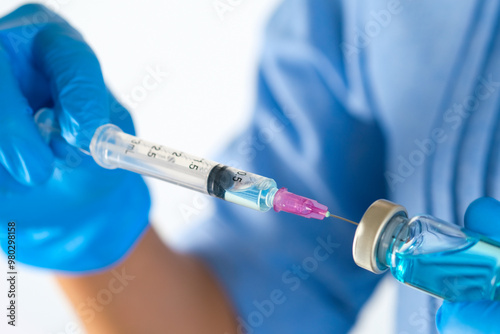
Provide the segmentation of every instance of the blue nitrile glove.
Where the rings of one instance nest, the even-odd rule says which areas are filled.
[[[458,303],[444,302],[437,315],[437,326],[441,333],[500,333],[500,302],[496,301],[483,301],[479,302],[464,302]],[[475,200],[468,208],[465,215],[465,224],[466,228],[500,242],[500,202],[492,198],[486,197]]]
[[[135,131],[129,114],[106,89],[97,58],[78,32],[60,17],[45,7],[38,5],[26,5],[0,19],[0,246],[6,251],[7,225],[10,220],[16,223],[16,259],[27,264],[64,271],[81,272],[100,269],[110,265],[122,257],[147,227],[150,202],[148,190],[140,176],[120,170],[106,170],[98,166],[91,157],[81,152],[79,148],[87,150],[92,134],[99,125],[112,122],[130,134]],[[34,122],[34,111],[44,107],[54,109],[61,131],[53,136],[48,144],[43,139]]]

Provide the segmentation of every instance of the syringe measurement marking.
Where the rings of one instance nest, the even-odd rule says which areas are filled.
[[[153,145],[150,149],[148,153],[147,154],[148,158],[149,157],[155,158],[157,153],[156,152],[152,152],[153,150],[160,151],[162,147],[161,146],[157,146]]]
[[[199,166],[195,164],[193,163],[195,162],[192,162],[189,166],[190,169],[193,169],[198,170]],[[193,159],[193,161],[197,162],[201,163],[199,164],[203,163],[203,159],[199,160]]]
[[[177,152],[168,152],[164,147],[155,145],[151,145],[146,155],[151,158],[159,158],[169,163],[177,164],[175,157],[183,157],[182,151],[181,153]],[[196,171],[205,172],[207,167],[202,167],[195,163],[204,164],[204,158],[198,160],[193,158],[187,166],[190,169]],[[139,152],[135,152],[136,145],[140,144],[142,140],[137,140],[133,139],[127,147],[124,153],[127,154],[131,153],[135,153],[140,154]],[[158,153],[162,151],[171,155],[163,156]]]
[[[125,149],[125,154],[129,153],[127,152],[132,152],[134,150],[135,146],[136,145],[140,144],[141,140],[132,139],[130,144],[128,144],[126,151]]]
[[[236,182],[240,182],[241,183],[243,179],[237,175],[246,176],[246,172],[238,171],[232,179]]]

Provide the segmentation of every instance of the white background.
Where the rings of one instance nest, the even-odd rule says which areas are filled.
[[[163,144],[200,156],[209,158],[222,149],[227,142],[248,123],[254,97],[257,60],[264,24],[279,0],[252,0],[230,1],[238,5],[221,17],[213,7],[213,0],[186,1],[182,0],[155,1],[121,0],[52,0],[40,2],[48,4],[80,30],[99,57],[107,83],[120,99],[127,101],[134,118],[139,136]],[[83,331],[66,331],[67,324],[77,321],[68,303],[49,273],[26,267],[20,267],[18,327],[13,329],[6,325],[5,311],[0,311],[0,333],[56,334],[83,333]],[[172,242],[182,229],[207,213],[208,207],[192,211],[190,216],[183,214],[179,208],[186,205],[192,207],[199,198],[189,191],[157,181],[148,181],[153,199],[152,218],[166,242]],[[385,280],[376,297],[364,311],[362,319],[352,333],[372,333],[375,328],[378,333],[393,333],[394,290],[392,282]],[[129,97],[141,90],[142,82],[150,69],[157,68],[169,75],[143,98]],[[1,0],[0,5],[0,17],[25,2],[16,0]],[[5,281],[0,279],[0,309],[4,310],[6,285]]]

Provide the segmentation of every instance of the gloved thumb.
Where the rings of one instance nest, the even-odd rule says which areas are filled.
[[[498,333],[500,325],[500,302],[485,301],[453,303],[444,301],[436,316],[436,323],[438,328],[441,333]],[[476,200],[469,205],[465,215],[465,227],[469,230],[499,241],[500,239],[500,202],[490,197],[483,197]]]
[[[493,198],[489,197],[482,197],[471,203],[467,209],[465,216],[465,227],[470,230],[486,236],[495,240],[500,241],[500,202]]]

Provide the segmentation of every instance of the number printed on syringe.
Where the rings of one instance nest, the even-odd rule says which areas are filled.
[[[175,151],[165,146],[155,145],[136,139],[132,139],[126,149],[124,154],[133,155],[142,155],[150,158],[159,159],[166,162],[187,168],[193,172],[208,173],[213,167],[213,163],[204,160],[178,151]]]

